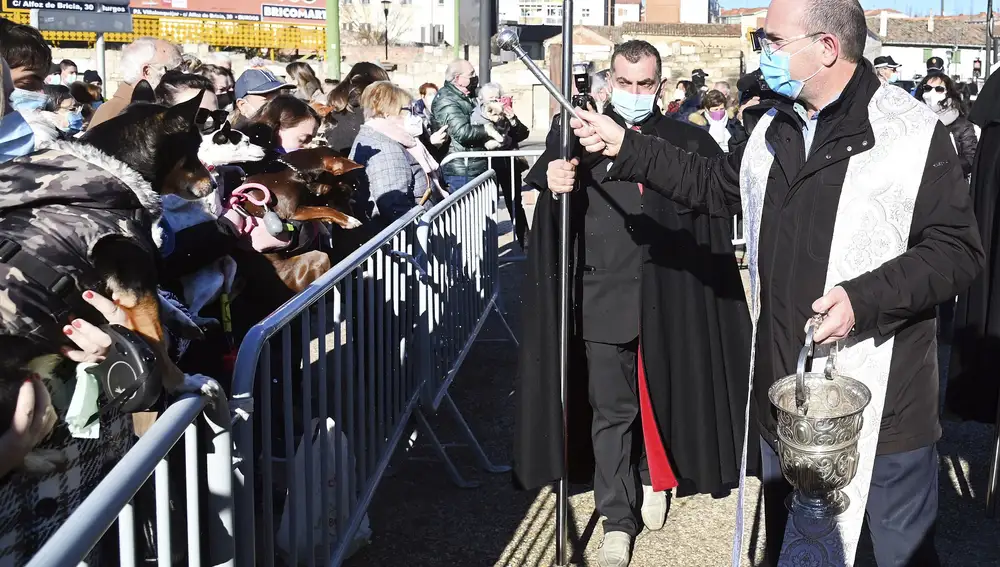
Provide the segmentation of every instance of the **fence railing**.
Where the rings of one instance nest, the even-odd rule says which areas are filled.
[[[232,460],[228,407],[224,398],[211,407],[204,396],[188,395],[171,404],[148,430],[32,558],[27,567],[75,567],[85,559],[117,520],[118,526],[118,553],[120,566],[132,566],[144,561],[137,554],[137,534],[141,534],[133,501],[140,489],[155,490],[155,544],[158,565],[172,565],[178,554],[186,554],[188,565],[233,566],[235,544],[233,527]],[[184,534],[173,534],[171,522],[172,508],[184,509]],[[183,493],[179,493],[171,479],[171,464],[183,464]],[[186,550],[174,550],[174,543],[186,541]],[[173,448],[183,436],[183,452]],[[144,486],[152,474],[153,486]],[[102,558],[101,567],[113,564]]]
[[[446,390],[490,310],[496,310],[498,296],[497,191],[494,171],[486,172],[430,210],[414,208],[252,329],[241,343],[234,374],[233,398],[252,410],[234,425],[238,460],[237,535],[244,544],[237,549],[238,565],[274,565],[277,556],[288,565],[340,565],[365,536],[368,507],[400,439],[411,429],[411,414],[457,484],[468,486],[450,460],[423,412],[434,412],[442,402],[456,418],[482,466],[493,473],[510,470],[490,463]]]
[[[523,204],[521,200],[521,191],[524,173],[534,165],[543,153],[542,149],[528,150],[482,151],[457,152],[447,155],[441,162],[442,167],[451,162],[462,160],[467,167],[470,159],[486,160],[486,169],[496,171],[497,185],[503,197],[512,225],[512,230],[516,244],[521,235],[525,234],[529,223],[523,211]],[[524,261],[526,256],[522,253],[513,253],[505,255],[504,259],[508,261]],[[518,158],[526,161],[527,169],[520,171],[516,166]]]

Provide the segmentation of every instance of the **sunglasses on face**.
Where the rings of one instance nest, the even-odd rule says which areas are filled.
[[[925,85],[921,88],[922,92],[929,92],[933,90],[938,93],[946,93],[946,87],[942,86],[935,86]]]
[[[195,122],[199,129],[204,135],[218,130],[222,124],[226,121],[228,114],[226,111],[222,110],[211,111],[200,107],[196,116]]]

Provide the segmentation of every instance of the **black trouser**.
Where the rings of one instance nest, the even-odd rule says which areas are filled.
[[[642,498],[640,483],[651,484],[643,446],[637,380],[637,339],[627,344],[621,345],[586,342],[589,374],[589,398],[593,411],[592,437],[595,460],[594,493],[597,511],[605,517],[604,532],[621,531],[635,537],[641,526],[636,514]]]
[[[933,541],[938,507],[938,479],[939,461],[935,444],[912,451],[876,457],[867,504],[865,519],[871,534],[876,559],[879,567],[939,567],[940,563]],[[764,565],[776,565],[788,516],[784,501],[791,489],[782,476],[777,456],[762,438],[761,443],[762,471],[768,559]]]

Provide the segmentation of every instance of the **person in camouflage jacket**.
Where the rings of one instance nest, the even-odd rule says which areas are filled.
[[[155,255],[162,238],[157,222],[160,215],[160,198],[137,171],[91,147],[75,142],[58,142],[0,166],[0,283],[0,323],[3,334],[24,336],[55,351],[61,345],[72,346],[61,331],[71,318],[81,289],[94,284],[94,270],[90,255],[98,241],[109,236],[126,234]],[[71,514],[132,445],[131,418],[114,410],[100,417],[100,433],[97,439],[73,438],[64,419],[65,406],[54,393],[53,402],[60,417],[54,431],[37,449],[61,453],[66,465],[50,471],[16,471],[0,480],[0,566],[24,564]],[[69,279],[64,292],[29,280],[21,268],[34,263],[12,260],[15,255],[28,255]],[[72,365],[62,365],[48,387],[54,392],[67,389],[73,378]],[[86,563],[101,566],[100,549],[94,549]]]

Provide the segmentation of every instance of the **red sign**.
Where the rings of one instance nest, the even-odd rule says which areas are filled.
[[[324,26],[326,18],[325,0],[255,0],[251,1],[231,0],[130,0],[132,15],[145,16],[208,19],[214,20],[231,21],[301,24]]]

